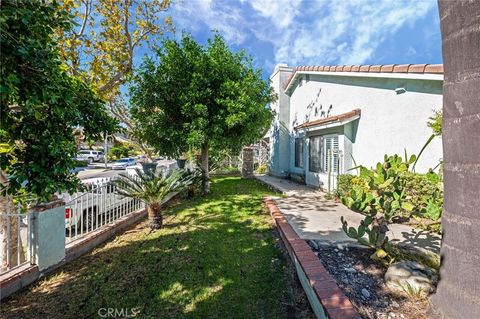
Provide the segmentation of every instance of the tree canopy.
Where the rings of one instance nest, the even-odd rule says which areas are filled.
[[[146,141],[162,155],[177,157],[192,148],[202,150],[202,168],[208,172],[208,149],[238,151],[244,146],[254,143],[264,135],[271,122],[273,115],[268,105],[276,98],[268,82],[262,79],[260,70],[253,67],[252,59],[246,55],[244,51],[232,52],[220,35],[216,34],[203,46],[194,41],[188,34],[184,34],[180,41],[170,39],[163,41],[162,46],[155,51],[155,58],[146,58],[134,78],[131,89],[132,117],[138,123],[136,133],[141,139]]]
[[[62,28],[58,29],[60,56],[64,62],[70,74],[82,76],[84,80],[94,86],[103,97],[109,100],[118,95],[120,85],[124,84],[133,70],[134,53],[143,45],[148,45],[166,32],[173,30],[171,17],[166,14],[171,4],[171,0],[128,0],[122,1],[100,0],[60,0],[60,10],[65,11],[70,15],[74,23],[74,27]]]
[[[57,191],[72,191],[78,186],[78,179],[70,171],[75,165],[73,158],[77,151],[74,130],[82,126],[85,135],[90,138],[98,138],[105,132],[113,131],[116,125],[114,120],[109,116],[104,103],[88,84],[77,77],[69,75],[59,56],[59,51],[53,35],[57,28],[67,29],[72,26],[69,14],[60,9],[56,2],[21,0],[7,0],[2,2],[0,21],[1,54],[0,107],[0,138],[1,152],[0,163],[2,188],[10,193],[14,193],[22,188],[39,198],[44,200]]]
[[[120,1],[104,0],[60,0],[59,10],[66,11],[73,20],[73,27],[63,28],[58,28],[56,34],[59,43],[60,57],[69,73],[75,76],[79,76],[87,83],[93,86],[101,97],[106,100],[111,114],[122,123],[127,131],[131,134],[134,124],[130,118],[129,107],[120,92],[120,87],[128,81],[133,71],[135,56],[139,53],[142,46],[154,46],[164,34],[174,30],[171,17],[168,13],[172,0],[125,0]],[[147,158],[152,158],[152,153],[150,147],[139,141],[129,134],[130,142],[136,145]]]

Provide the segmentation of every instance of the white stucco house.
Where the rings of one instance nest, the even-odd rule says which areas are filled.
[[[266,137],[269,144],[269,173],[275,176],[294,178],[314,187],[334,188],[336,180],[335,175],[349,172],[356,164],[370,167],[381,161],[384,155],[398,154],[403,156],[405,150],[410,154],[417,154],[433,132],[426,124],[433,111],[442,108],[443,66],[436,64],[337,66],[305,66],[293,68],[283,64],[278,64],[270,78],[278,99],[271,107],[277,115]],[[423,172],[436,166],[442,158],[442,146],[441,139],[436,137],[425,151],[417,164],[416,171]]]

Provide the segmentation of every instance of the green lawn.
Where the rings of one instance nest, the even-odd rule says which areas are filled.
[[[86,255],[66,265],[59,271],[25,290],[14,295],[1,305],[2,318],[97,318],[99,308],[129,309],[138,312],[136,318],[267,318],[310,317],[308,307],[302,310],[295,310],[304,300],[298,301],[298,285],[293,278],[291,268],[278,246],[278,239],[273,232],[270,217],[263,209],[262,198],[272,192],[254,180],[246,180],[236,177],[213,179],[211,196],[181,202],[167,209],[164,229],[150,233],[145,222],[140,224]]]

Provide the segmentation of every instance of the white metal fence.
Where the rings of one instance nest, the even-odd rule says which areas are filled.
[[[0,212],[0,275],[22,266],[31,262],[31,215],[27,213],[23,213],[20,205],[15,206],[11,203],[6,206],[6,211]]]
[[[69,243],[75,240],[79,239],[103,226],[107,225],[127,215],[145,207],[143,203],[137,199],[128,198],[120,195],[118,193],[113,179],[103,179],[87,186],[87,191],[83,193],[78,193],[66,203],[65,214],[66,242]]]

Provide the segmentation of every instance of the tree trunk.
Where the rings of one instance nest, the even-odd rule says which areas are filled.
[[[208,143],[204,143],[201,148],[201,157],[200,162],[202,173],[202,191],[203,195],[207,195],[210,191],[209,172],[208,150]]]
[[[436,294],[431,298],[429,313],[432,318],[478,318],[480,311],[480,277],[477,272],[480,261],[480,233],[478,229],[480,222],[480,50],[480,1],[461,1],[441,0],[439,3],[444,67],[443,128],[444,174],[444,209],[442,217],[443,234],[441,251],[442,261],[440,272],[440,280]]]
[[[147,210],[148,215],[149,227],[153,230],[157,230],[162,228],[163,226],[163,217],[161,213],[161,207],[160,203],[152,203],[148,205]]]

